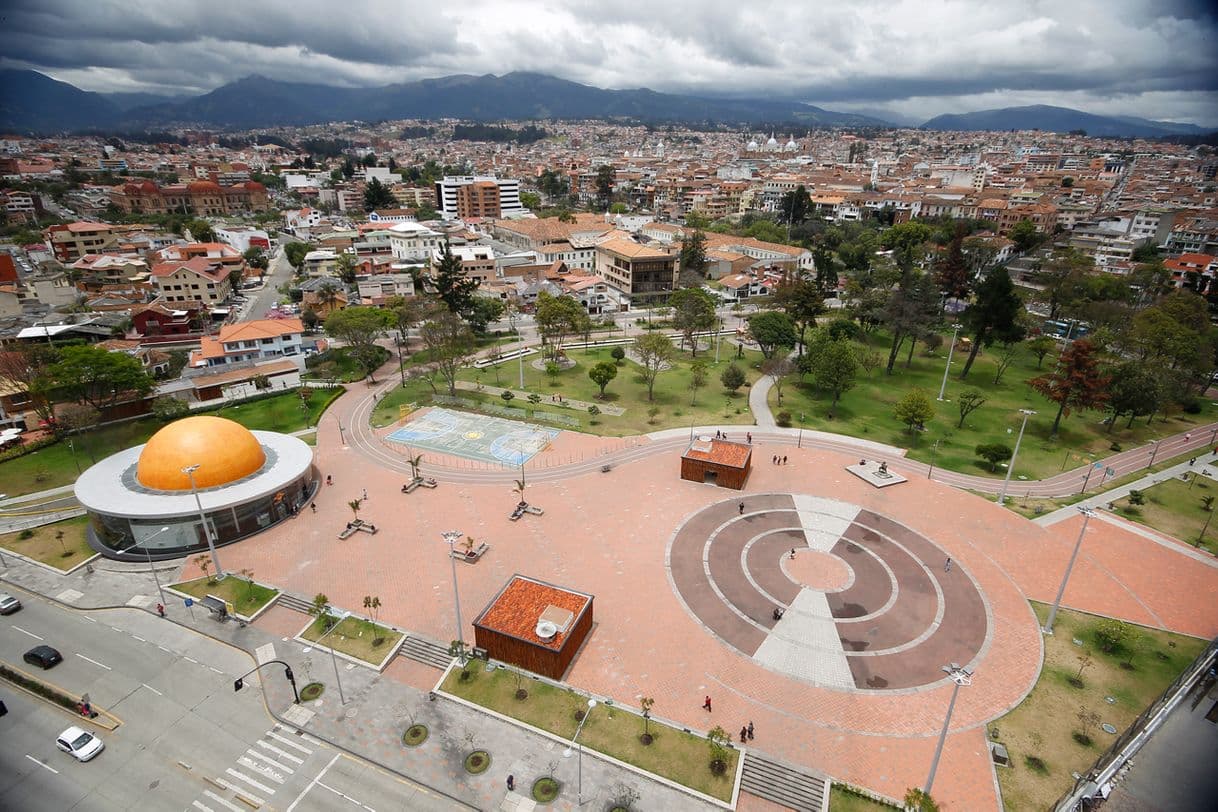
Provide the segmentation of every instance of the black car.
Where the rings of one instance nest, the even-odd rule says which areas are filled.
[[[26,663],[38,666],[44,669],[48,669],[61,662],[63,658],[60,652],[50,646],[44,645],[40,645],[28,651],[23,655],[23,659]]]

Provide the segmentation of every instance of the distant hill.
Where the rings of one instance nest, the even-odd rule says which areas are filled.
[[[485,121],[557,118],[565,119],[619,117],[655,122],[786,124],[808,127],[891,127],[888,122],[869,116],[836,112],[797,102],[748,99],[723,99],[661,93],[647,89],[605,90],[541,74],[516,72],[500,76],[458,75],[372,88],[352,88],[276,81],[255,74],[196,97],[136,106],[131,93],[115,99],[81,90],[31,71],[0,71],[0,129],[31,131],[152,127],[187,124],[236,129],[324,123],[331,121],[453,117]]]
[[[1102,116],[1067,108],[1043,105],[994,109],[962,114],[949,114],[937,116],[922,124],[922,129],[958,131],[994,131],[1039,129],[1045,131],[1064,133],[1075,130],[1084,130],[1089,136],[1112,137],[1157,137],[1171,135],[1191,135],[1205,133],[1205,129],[1195,125],[1150,120],[1129,116]]]
[[[143,92],[111,92],[98,94],[115,105],[120,111],[124,111],[140,107],[167,103],[179,100],[183,97]]]

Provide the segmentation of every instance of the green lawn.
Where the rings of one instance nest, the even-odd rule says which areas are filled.
[[[0,463],[0,492],[13,496],[59,487],[74,482],[79,471],[120,450],[144,443],[165,424],[153,417],[100,427],[72,438],[72,447],[63,441],[23,456]],[[251,429],[285,432],[290,433],[316,424],[323,411],[342,390],[316,390],[308,403],[308,411],[301,409],[301,400],[294,390],[260,400],[203,413],[229,418]]]
[[[580,734],[580,741],[586,746],[716,798],[730,801],[739,750],[727,750],[727,769],[723,776],[716,776],[709,770],[710,752],[706,739],[652,721],[648,727],[655,741],[646,747],[638,740],[644,728],[639,716],[602,703],[593,709]],[[475,661],[468,670],[469,678],[462,681],[460,669],[454,669],[442,684],[445,691],[568,739],[573,736],[578,725],[574,712],[586,708],[586,697],[545,684],[503,669],[486,672],[483,662]],[[515,696],[518,685],[529,692],[526,700],[517,700]]]
[[[846,787],[835,782],[830,789],[829,812],[889,812],[897,807],[877,801],[871,798],[852,792]]]
[[[1073,784],[1072,771],[1084,772],[1115,738],[1099,729],[1100,723],[1110,723],[1122,732],[1203,651],[1206,641],[1131,625],[1132,637],[1114,653],[1103,653],[1094,633],[1103,618],[1063,609],[1057,615],[1053,636],[1045,636],[1045,664],[1031,693],[1015,709],[990,724],[987,731],[1008,749],[1013,767],[997,769],[1004,805],[1009,810],[1047,809]],[[1086,728],[1093,742],[1090,746],[1079,745],[1071,735],[1085,728],[1078,715],[1085,710],[1098,714],[1099,722]],[[1075,688],[1067,681],[1079,673],[1081,655],[1092,659],[1082,672],[1083,688]],[[1032,603],[1039,622],[1047,619],[1048,606]],[[1030,768],[1026,757],[1039,758],[1044,764],[1044,772]],[[1083,646],[1074,645],[1074,638],[1083,641]]]
[[[210,585],[206,577],[170,585],[174,589],[201,599],[209,594],[218,597],[232,604],[236,613],[247,617],[251,616],[277,595],[279,591],[249,581],[236,575],[231,575]]]
[[[333,364],[334,374],[340,382],[357,382],[365,378],[367,374],[363,366],[352,356],[348,347],[335,347],[309,358],[306,365],[308,370],[304,377],[314,379],[324,379],[330,376],[326,372]],[[380,346],[380,359],[373,368],[378,368],[390,358],[390,351]]]
[[[1115,512],[1128,519],[1146,525],[1187,543],[1196,545],[1200,534],[1210,515],[1205,509],[1203,497],[1218,498],[1218,487],[1213,480],[1200,476],[1194,480],[1190,477],[1189,483],[1176,478],[1166,481],[1142,491],[1145,502],[1141,505],[1133,505],[1128,497],[1114,501]],[[1211,553],[1218,553],[1218,525],[1211,522],[1199,546]]]
[[[3,548],[64,571],[66,571],[96,554],[86,541],[88,517],[81,516],[15,533],[0,535],[0,544]],[[59,532],[63,533],[62,541],[56,537]],[[28,534],[27,538],[20,538],[24,534]]]
[[[697,360],[708,365],[707,384],[698,390],[691,406],[690,367],[694,361],[688,352],[680,353],[672,369],[659,373],[656,379],[653,401],[648,401],[646,384],[640,378],[638,365],[628,359],[619,364],[617,377],[607,385],[605,401],[598,398],[599,388],[588,376],[588,370],[600,361],[611,361],[610,348],[569,351],[575,366],[552,377],[525,362],[525,391],[539,393],[543,399],[536,406],[518,397],[511,402],[512,407],[573,416],[581,420],[581,431],[608,436],[624,436],[695,424],[728,424],[753,425],[753,418],[748,409],[748,386],[757,381],[761,373],[753,366],[760,362],[760,352],[746,352],[743,360],[737,362],[749,383],[732,394],[723,389],[719,376],[733,358],[735,348],[723,343],[720,364],[714,365],[714,352],[699,351]],[[424,380],[413,379],[404,388],[398,387],[378,404],[371,419],[374,426],[384,426],[397,420],[399,404],[411,402],[427,406],[432,389]],[[492,386],[519,388],[519,365],[514,361],[483,370],[467,367],[459,372],[458,379]],[[560,392],[565,398],[595,403],[608,403],[626,410],[620,417],[602,414],[593,419],[585,412],[562,408],[551,402],[549,397]],[[458,395],[503,405],[501,398],[477,392],[458,390]],[[647,411],[654,406],[660,410],[653,422]],[[436,382],[443,395],[447,393],[442,381]]]
[[[377,666],[381,663],[403,635],[385,627],[355,616],[347,616],[321,641],[321,645],[327,647]],[[325,632],[323,618],[318,617],[301,636],[309,641],[317,641]]]
[[[909,449],[908,457],[955,471],[1001,478],[1006,471],[1000,466],[996,472],[973,453],[978,444],[1002,442],[1013,449],[1022,419],[1018,409],[1026,408],[1038,411],[1028,422],[1011,483],[1012,493],[1018,492],[1018,478],[1041,479],[1116,452],[1109,448],[1114,442],[1129,449],[1156,438],[1185,431],[1218,418],[1218,407],[1202,398],[1200,415],[1180,414],[1165,420],[1156,418],[1150,427],[1143,417],[1127,430],[1123,419],[1110,434],[1101,421],[1105,415],[1099,411],[1077,412],[1063,419],[1057,439],[1048,439],[1057,406],[1027,386],[1026,381],[1051,369],[1053,356],[1047,356],[1039,370],[1034,357],[1025,350],[1004,373],[1000,384],[994,384],[996,349],[982,350],[964,383],[958,377],[967,356],[958,351],[954,354],[945,396],[951,402],[937,403],[946,357],[946,346],[930,357],[919,343],[910,367],[905,366],[908,343],[890,376],[884,374],[889,338],[880,331],[868,337],[870,348],[882,356],[882,364],[869,374],[861,369],[856,386],[843,395],[833,420],[826,417],[832,397],[798,382],[797,372],[784,388],[782,407],[777,404],[777,391],[771,390],[769,402],[772,412],[789,411],[796,426],[816,429],[869,439]],[[911,436],[893,415],[893,406],[911,387],[926,390],[937,413],[923,431]],[[961,429],[957,394],[972,387],[981,391],[988,401],[969,415]]]

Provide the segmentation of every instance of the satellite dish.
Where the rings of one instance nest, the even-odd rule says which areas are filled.
[[[536,635],[543,640],[548,640],[554,637],[558,633],[558,628],[556,624],[547,620],[542,620],[538,622],[535,631]]]

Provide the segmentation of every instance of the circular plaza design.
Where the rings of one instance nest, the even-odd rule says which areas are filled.
[[[273,432],[252,431],[229,419],[204,415],[183,418],[160,429],[146,444],[121,451],[88,468],[76,481],[75,496],[90,516],[89,543],[105,556],[118,559],[176,557],[207,548],[207,532],[217,546],[232,543],[266,529],[298,512],[317,485],[312,449],[298,438]],[[206,531],[199,515],[206,516]]]
[[[666,553],[672,583],[688,611],[720,640],[766,668],[829,688],[856,691],[911,689],[940,682],[944,663],[970,664],[979,658],[989,633],[986,603],[975,581],[927,537],[877,512],[832,499],[799,494],[764,494],[717,502],[697,512],[678,529]]]

